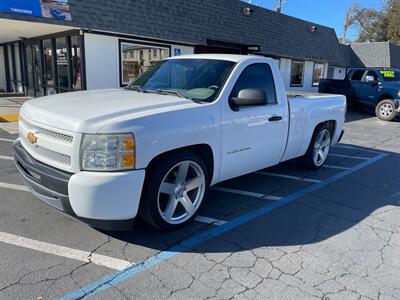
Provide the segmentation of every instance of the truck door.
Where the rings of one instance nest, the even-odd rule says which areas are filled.
[[[362,88],[364,76],[366,72],[365,68],[361,70],[355,70],[354,72],[349,79],[350,79],[351,90],[349,94],[352,101],[360,102],[361,101],[360,96],[361,96],[360,91]]]
[[[361,86],[357,93],[360,101],[370,106],[374,106],[375,104],[375,99],[377,96],[379,88],[378,81],[379,83],[379,78],[378,74],[374,71],[372,70],[368,70],[370,71],[367,71],[363,78]]]
[[[288,107],[285,99],[278,99],[273,74],[268,63],[263,62],[261,63],[253,63],[243,68],[236,82],[233,87],[229,98],[238,96],[240,91],[244,89],[256,89],[265,93],[267,99],[267,103],[263,105],[234,107],[228,98],[222,104],[222,163],[221,167],[220,180],[224,180],[252,172],[278,163],[283,154],[284,148],[286,144],[288,125]]]

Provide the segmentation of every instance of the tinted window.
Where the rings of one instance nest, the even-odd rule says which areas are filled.
[[[269,65],[264,63],[256,63],[258,64],[253,64],[245,68],[238,79],[233,89],[231,96],[233,97],[237,97],[240,90],[247,89],[258,89],[264,91],[267,98],[267,103],[269,104],[276,103],[276,95],[275,91],[274,80],[271,69]]]
[[[365,70],[357,70],[359,71],[355,71],[352,76],[351,79],[351,80],[356,81],[361,81],[365,72]]]

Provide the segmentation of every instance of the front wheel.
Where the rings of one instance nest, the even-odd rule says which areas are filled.
[[[375,112],[376,116],[381,120],[386,121],[392,121],[396,116],[395,105],[394,101],[390,99],[386,99],[378,103],[376,107]]]
[[[206,166],[202,159],[194,153],[190,152],[182,152],[170,156],[160,161],[149,170],[144,188],[140,212],[140,216],[149,224],[161,230],[175,230],[189,223],[196,215],[204,199],[208,186],[208,174]]]
[[[315,130],[308,149],[306,153],[302,158],[303,163],[307,168],[312,169],[318,169],[323,166],[328,157],[331,145],[331,134],[327,125],[321,125]]]

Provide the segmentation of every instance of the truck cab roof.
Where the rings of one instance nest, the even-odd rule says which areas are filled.
[[[272,58],[265,57],[253,55],[246,55],[226,54],[195,54],[191,55],[184,55],[167,58],[167,60],[180,59],[207,59],[222,60],[231,61],[236,63],[241,61],[255,59],[255,58],[260,59],[260,58],[273,61],[272,60]]]

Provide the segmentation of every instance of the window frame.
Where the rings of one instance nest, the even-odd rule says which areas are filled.
[[[364,70],[360,69],[362,70],[355,70],[351,76],[350,81],[361,82],[363,82],[366,74],[368,70]],[[360,80],[357,80],[353,79],[354,75],[358,72],[363,72],[362,76],[361,76]]]
[[[305,66],[305,61],[299,60],[292,60],[291,66],[290,81],[290,87],[302,87],[304,86],[304,82]],[[296,64],[297,63],[301,64],[303,65],[302,72],[302,80],[301,84],[293,84],[292,82],[293,70],[294,64]]]
[[[228,99],[228,103],[230,108],[232,112],[236,112],[239,110],[234,109],[230,103],[230,99],[238,81],[245,70],[249,67],[260,64],[265,65],[268,67],[271,73],[273,89],[275,96],[275,101],[272,103],[267,103],[263,105],[259,105],[246,108],[255,108],[268,106],[277,105],[279,104],[274,75],[271,66],[268,62],[256,62],[247,65],[242,69],[239,75],[232,86],[232,88],[229,94]],[[234,71],[235,67],[235,65],[232,70],[232,72]]]
[[[319,86],[319,82],[320,80],[325,78],[325,73],[326,63],[322,62],[314,61],[313,64],[312,81],[312,87],[317,87]],[[322,71],[322,77],[318,79],[318,81],[316,84],[314,78],[315,70],[315,66],[317,65],[321,65],[323,66]]]
[[[374,78],[376,77],[377,79],[378,82],[380,80],[380,76],[379,76],[378,72],[377,72],[374,70],[367,70],[364,74],[362,80],[362,82],[366,83],[370,83],[371,82],[367,82],[366,79],[366,78],[370,72],[375,73],[376,76],[375,75]]]
[[[169,53],[168,57],[172,57],[172,45],[168,44],[156,43],[151,43],[138,40],[120,39],[118,41],[119,48],[118,46],[119,54],[118,52],[119,70],[119,81],[120,87],[125,87],[130,84],[128,83],[124,83],[123,80],[123,61],[122,48],[122,44],[130,44],[138,46],[143,46],[150,49],[152,49],[148,47],[152,47],[163,48],[168,49]]]

